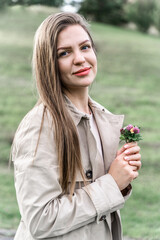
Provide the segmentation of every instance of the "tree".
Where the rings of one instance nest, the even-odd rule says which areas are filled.
[[[156,1],[154,0],[139,0],[132,3],[128,4],[127,3],[126,10],[126,15],[128,19],[130,22],[134,22],[138,27],[140,31],[145,32],[149,29],[150,26],[154,24],[154,13],[157,8]]]
[[[62,5],[63,1],[64,0],[0,0],[0,8],[3,8],[4,6],[11,5],[17,5],[15,4],[24,5],[31,5],[38,4],[52,6],[58,7]]]
[[[126,4],[127,0],[84,0],[81,5],[79,12],[82,14],[86,17],[96,21],[101,22],[107,23],[115,25],[119,25],[125,22],[126,22],[126,20],[124,12],[124,5]]]
[[[11,0],[0,0],[0,10],[1,10],[6,6],[10,4],[11,4]]]
[[[28,4],[30,5],[35,4],[39,4],[44,5],[53,6],[57,7],[62,5],[63,1],[64,0],[28,0]]]

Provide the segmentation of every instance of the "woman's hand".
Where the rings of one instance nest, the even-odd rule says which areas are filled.
[[[138,170],[140,169],[141,165],[141,160],[140,162],[141,156],[139,152],[140,152],[140,147],[134,142],[130,143],[128,143],[123,146],[117,153],[116,159],[113,161],[111,165],[108,173],[112,175],[116,182],[119,187],[120,190],[122,190],[128,186],[131,181],[138,177]]]
[[[125,153],[124,160],[129,162],[128,163],[132,166],[134,166],[138,168],[135,170],[139,170],[141,167],[141,159],[140,148],[137,144],[136,142],[126,143],[117,153],[117,156],[124,152]]]

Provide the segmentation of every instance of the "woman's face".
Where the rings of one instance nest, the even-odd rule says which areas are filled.
[[[61,79],[65,88],[69,90],[69,91],[73,91],[81,88],[85,88],[89,86],[93,81],[96,75],[97,71],[97,59],[91,44],[91,41],[86,31],[79,25],[73,25],[69,26],[60,32],[58,37],[57,50],[58,62]]]

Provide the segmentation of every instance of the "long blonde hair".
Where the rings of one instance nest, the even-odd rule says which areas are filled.
[[[78,136],[76,127],[67,109],[64,101],[62,81],[61,81],[58,67],[57,54],[57,41],[58,35],[62,30],[68,26],[78,24],[85,30],[90,37],[93,49],[95,49],[93,41],[88,30],[88,25],[84,18],[78,14],[74,13],[60,13],[55,15],[51,15],[42,22],[37,31],[35,35],[35,41],[33,55],[33,70],[36,81],[38,91],[39,95],[39,99],[38,103],[42,102],[44,106],[44,112],[48,109],[52,117],[53,121],[53,128],[57,150],[60,172],[60,182],[62,189],[63,193],[67,193],[69,186],[69,182],[71,182],[70,190],[70,194],[73,194],[75,185],[77,168],[79,169],[84,181],[85,181],[81,158],[80,148]],[[41,130],[42,128],[44,117],[44,113],[41,126]]]

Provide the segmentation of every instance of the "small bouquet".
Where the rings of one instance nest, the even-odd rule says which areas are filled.
[[[129,125],[125,127],[120,129],[120,134],[121,132],[120,139],[121,140],[125,140],[126,143],[139,141],[143,139],[142,138],[140,132],[140,128],[136,126],[134,126],[130,124]]]

